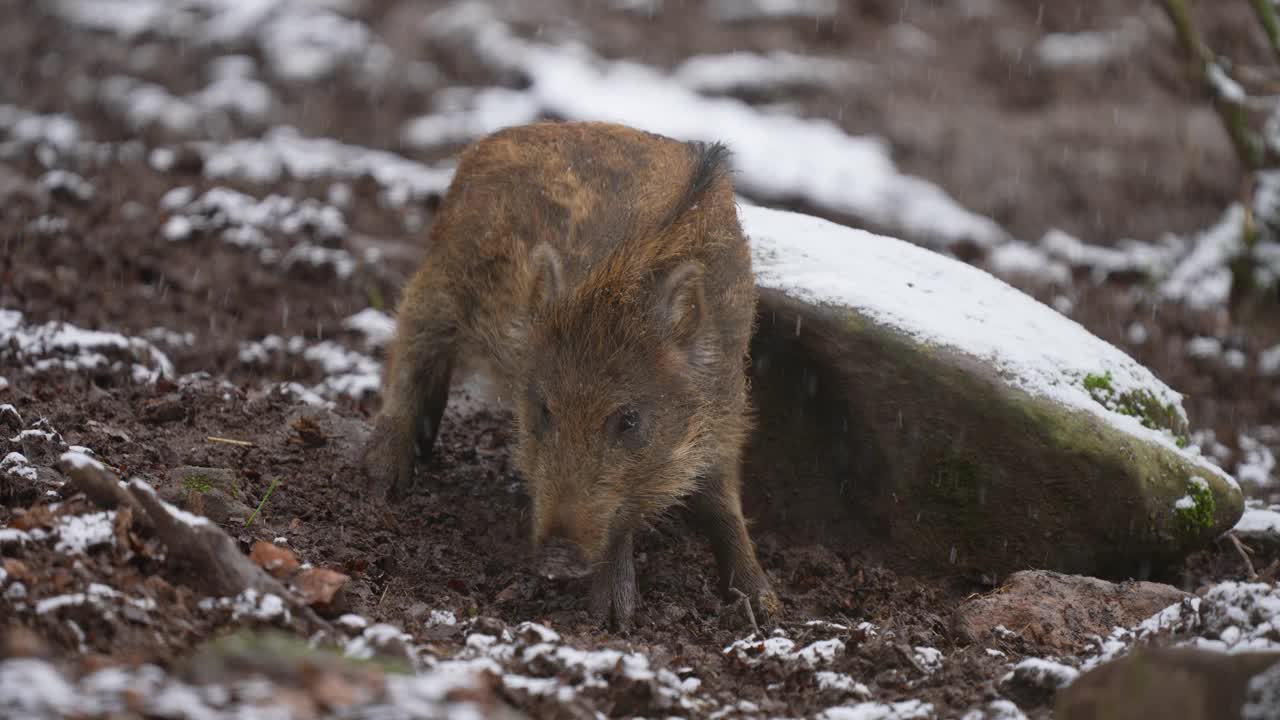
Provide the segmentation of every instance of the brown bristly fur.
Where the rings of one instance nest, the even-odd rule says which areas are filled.
[[[453,367],[462,358],[483,360],[515,401],[517,460],[533,499],[534,543],[548,545],[546,566],[552,574],[580,574],[595,567],[591,607],[620,626],[628,624],[636,601],[630,539],[634,529],[680,503],[689,504],[712,543],[727,594],[730,582],[768,614],[777,602],[758,563],[742,517],[739,490],[740,454],[751,424],[744,365],[756,309],[748,243],[739,227],[724,146],[675,140],[606,123],[539,123],[498,132],[467,149],[439,209],[425,262],[404,291],[384,381],[384,404],[365,455],[365,468],[379,490],[404,487],[412,477],[415,442],[429,451],[440,423]]]

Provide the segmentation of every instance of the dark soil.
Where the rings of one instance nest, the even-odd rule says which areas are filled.
[[[97,194],[87,204],[43,196],[33,188],[44,171],[33,151],[0,160],[0,308],[19,310],[32,322],[55,320],[137,336],[154,326],[195,335],[191,346],[162,346],[180,373],[208,372],[208,380],[140,386],[114,374],[25,373],[0,351],[0,403],[13,403],[28,426],[42,417],[71,444],[88,446],[123,475],[160,483],[170,468],[192,465],[232,469],[255,506],[276,478],[281,480],[254,524],[225,526],[246,551],[254,540],[283,536],[302,560],[349,574],[350,611],[430,637],[444,655],[462,647],[462,631],[426,627],[423,608],[451,609],[459,616],[544,621],[581,647],[629,645],[669,668],[693,667],[709,693],[791,716],[815,713],[834,703],[816,691],[813,673],[789,667],[745,667],[721,650],[742,634],[742,619],[718,598],[710,551],[678,515],[636,541],[642,602],[634,631],[621,636],[602,630],[587,617],[582,585],[549,583],[532,574],[526,547],[528,502],[511,461],[506,416],[496,408],[454,402],[433,457],[419,468],[416,493],[390,507],[369,496],[353,460],[377,401],[318,412],[263,388],[280,381],[318,382],[315,368],[299,360],[250,367],[239,361],[239,344],[271,334],[355,342],[341,321],[368,306],[388,309],[418,256],[425,233],[404,230],[404,212],[430,217],[430,203],[400,211],[379,206],[374,187],[354,183],[345,248],[382,247],[385,259],[342,280],[324,272],[285,272],[211,236],[176,244],[161,236],[160,196],[175,186],[230,186],[261,198],[271,193],[324,198],[327,183],[290,181],[267,184],[214,182],[194,173],[156,171],[142,156],[79,164]],[[1169,31],[1151,3],[1136,11],[1130,3],[997,3],[993,19],[960,22],[950,3],[850,2],[835,21],[774,21],[705,28],[696,2],[675,2],[653,19],[607,10],[607,3],[546,2],[537,11],[574,9],[599,53],[671,67],[692,54],[738,49],[779,49],[856,57],[881,70],[874,84],[789,98],[804,114],[830,117],[851,131],[884,134],[906,170],[938,182],[968,208],[989,214],[1018,236],[1033,239],[1056,226],[1101,244],[1207,227],[1238,192],[1238,172],[1223,134],[1182,73]],[[1018,639],[999,646],[1006,658],[963,643],[950,627],[950,613],[965,596],[983,589],[956,578],[917,578],[887,565],[855,509],[824,501],[821,484],[798,490],[757,464],[748,472],[747,503],[761,560],[783,598],[782,624],[804,639],[806,619],[875,623],[875,637],[848,630],[848,651],[831,666],[875,688],[877,700],[920,698],[951,717],[991,699],[1008,662],[1044,651]],[[1210,428],[1232,448],[1240,432],[1280,421],[1280,390],[1251,364],[1239,372],[1186,356],[1188,338],[1212,334],[1251,354],[1280,341],[1280,322],[1265,318],[1245,329],[1224,316],[1150,304],[1129,283],[1081,281],[1072,289],[1073,317],[1138,358],[1187,397],[1193,429]],[[142,536],[77,561],[48,547],[22,550],[32,602],[98,581],[161,606],[146,619],[83,617],[86,648],[103,662],[173,662],[234,623],[195,609],[199,596]],[[124,141],[134,134],[101,106],[68,90],[128,68],[129,42],[67,27],[31,2],[0,1],[0,103],[73,116],[100,141]],[[343,76],[329,83],[274,87],[283,104],[272,119],[311,134],[395,150],[402,122],[431,109],[431,94],[390,83],[369,113],[368,92]],[[1123,62],[1047,77],[1023,77],[1011,57],[1046,32],[1109,28],[1133,12],[1149,26],[1145,46]],[[507,82],[407,35],[404,28],[437,3],[370,3],[366,20],[396,52],[435,59],[447,77],[440,85]],[[151,40],[169,61],[131,73],[180,93],[196,89],[211,51]],[[1233,547],[1223,542],[1165,577],[1190,591],[1211,580],[1246,577]],[[62,661],[86,663],[79,639],[65,624],[30,614],[11,616],[0,598],[0,622],[28,626]],[[1242,53],[1257,51],[1245,2],[1213,19],[1210,36],[1240,38]],[[45,498],[0,487],[0,525],[35,521]],[[934,38],[932,55],[917,58],[890,41],[898,22],[911,22]],[[0,453],[21,449],[36,466],[53,466],[58,448],[7,443],[5,430]],[[935,646],[947,657],[940,671],[924,672],[906,648]],[[28,228],[42,214],[66,218],[67,231],[43,236]],[[303,413],[317,421],[323,442],[300,438],[294,421]],[[182,413],[156,412],[156,403],[178,392]],[[1145,344],[1132,343],[1126,329],[1138,320],[1150,331]],[[79,512],[83,498],[60,498],[58,513]],[[455,149],[443,147],[408,155],[432,161]],[[248,447],[207,441],[211,435],[253,441]],[[1274,580],[1274,557],[1254,560]],[[160,133],[144,137],[149,146],[175,141]],[[1029,285],[1044,300],[1058,292]],[[526,698],[529,713],[547,712]]]

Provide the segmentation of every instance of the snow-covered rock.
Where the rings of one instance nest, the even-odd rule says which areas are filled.
[[[1086,574],[1126,574],[1157,558],[1187,553],[1234,526],[1244,509],[1236,481],[1188,445],[1182,398],[1139,363],[1068,318],[979,269],[908,243],[798,214],[744,205],[739,216],[752,245],[763,319],[753,352],[757,385],[794,382],[792,392],[756,392],[764,431],[818,433],[838,483],[887,524],[894,540],[925,565],[980,574],[1002,574],[1029,566]],[[790,407],[807,397],[818,416],[839,420],[796,429]],[[789,371],[785,362],[805,364]]]

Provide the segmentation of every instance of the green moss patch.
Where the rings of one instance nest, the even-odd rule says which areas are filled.
[[[1177,514],[1184,528],[1190,533],[1202,533],[1213,526],[1216,503],[1215,499],[1208,482],[1198,477],[1192,477],[1188,485],[1187,495],[1177,501],[1174,510]]]
[[[1121,414],[1137,418],[1143,426],[1150,429],[1169,432],[1179,447],[1185,447],[1190,443],[1186,427],[1175,405],[1162,403],[1149,390],[1137,390],[1120,393],[1114,388],[1111,371],[1101,374],[1091,373],[1084,378],[1083,385],[1093,399],[1108,409]]]
[[[185,476],[182,480],[183,487],[191,491],[202,493],[206,493],[214,488],[207,475],[193,473]]]

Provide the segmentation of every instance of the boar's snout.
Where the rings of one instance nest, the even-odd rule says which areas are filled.
[[[539,569],[540,574],[550,579],[565,579],[580,578],[590,574],[592,568],[580,548],[575,544],[560,538],[549,540],[542,548]]]

